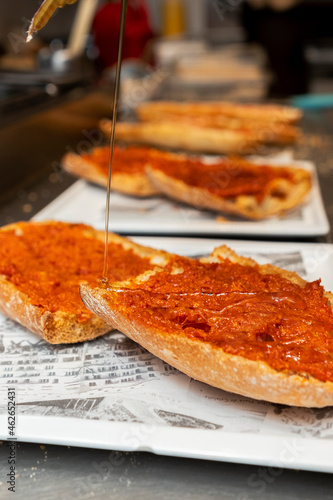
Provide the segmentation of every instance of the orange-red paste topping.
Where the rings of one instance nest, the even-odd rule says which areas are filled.
[[[167,334],[172,332],[202,341],[223,349],[225,353],[235,354],[253,360],[261,360],[267,362],[273,369],[300,373],[306,376],[310,375],[322,381],[333,380],[333,314],[327,298],[323,297],[323,288],[317,280],[302,287],[292,283],[278,274],[261,274],[257,267],[242,266],[227,259],[220,263],[205,264],[194,261],[190,263],[184,261],[180,264],[184,271],[180,274],[170,274],[170,266],[150,278],[147,282],[134,286],[133,290],[128,291],[124,290],[117,294],[120,307],[125,307],[125,313],[142,323],[156,327]]]
[[[114,146],[112,173],[126,173],[130,174],[139,173],[144,173],[145,166],[150,155],[154,151],[152,148],[131,146],[125,148],[121,148],[118,146]],[[109,146],[100,148],[95,149],[92,153],[83,155],[82,158],[88,161],[92,161],[101,172],[106,175],[108,174],[109,166],[109,161],[110,149]]]
[[[188,185],[192,187],[205,189],[213,195],[225,198],[234,198],[241,195],[250,195],[255,197],[258,201],[262,201],[264,198],[272,189],[271,184],[274,179],[281,178],[293,183],[293,176],[287,168],[279,167],[273,167],[262,165],[256,165],[241,159],[225,159],[217,163],[208,165],[199,160],[191,159],[174,161],[168,158],[158,158],[150,161],[150,165],[171,177],[184,182]]]
[[[95,285],[102,275],[104,259],[104,242],[84,235],[84,231],[90,234],[90,229],[82,224],[71,224],[57,223],[50,225],[21,225],[19,232],[13,230],[0,232],[0,275],[3,275],[21,291],[28,295],[32,304],[40,308],[41,314],[45,311],[55,312],[59,310],[76,314],[81,322],[87,321],[93,315],[82,303],[79,292],[79,284],[84,281]],[[124,250],[121,245],[109,243],[109,281],[122,280],[136,275],[152,267],[147,259],[138,256],[131,250]]]

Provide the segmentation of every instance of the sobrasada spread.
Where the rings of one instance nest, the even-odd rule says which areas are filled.
[[[133,284],[130,289],[120,289],[117,294],[119,305],[139,322],[150,328],[169,334],[184,335],[223,349],[227,353],[239,355],[248,359],[264,361],[276,370],[302,374],[306,377],[312,376],[322,381],[333,381],[333,313],[319,281],[307,283],[303,287],[290,281],[279,274],[261,274],[257,266],[244,266],[226,259],[220,263],[203,263],[183,259],[177,261],[177,272],[172,272],[171,264],[145,281],[138,284]]]
[[[227,198],[234,198],[241,195],[250,195],[256,198],[258,202],[262,201],[271,190],[271,183],[276,179],[284,179],[292,183],[294,178],[290,169],[280,167],[276,167],[252,164],[240,159],[226,159],[216,163],[208,165],[198,160],[189,159],[178,161],[173,161],[166,158],[157,158],[149,161],[153,168],[161,171],[171,177],[184,182],[187,186],[203,188],[216,196]]]
[[[121,148],[115,145],[114,147],[112,171],[114,173],[126,173],[130,174],[139,173],[144,173],[145,165],[147,161],[147,158],[153,150],[152,148],[130,146],[126,148]],[[109,161],[110,149],[108,145],[107,147],[97,148],[91,153],[82,155],[82,160],[92,161],[101,172],[106,175],[108,174],[109,166]]]
[[[79,283],[83,281],[94,285],[102,277],[104,253],[104,242],[88,235],[90,228],[82,224],[73,224],[53,223],[49,226],[34,224],[22,226],[17,230],[0,231],[0,273],[20,291],[29,296],[31,304],[40,308],[41,314],[45,311],[55,312],[59,310],[76,314],[80,322],[86,322],[93,314],[83,305],[79,293]],[[152,268],[148,259],[140,257],[131,250],[126,250],[119,244],[109,243],[109,279],[120,280],[139,274],[144,271]]]

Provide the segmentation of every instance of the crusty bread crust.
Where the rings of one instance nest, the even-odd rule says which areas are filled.
[[[137,113],[141,122],[165,122],[182,123],[185,127],[189,125],[214,129],[244,130],[256,135],[259,142],[267,144],[277,144],[284,145],[291,144],[297,141],[301,138],[301,131],[296,127],[278,120],[274,120],[272,115],[270,122],[266,119],[260,119],[260,114],[253,119],[242,116],[228,116],[221,114],[208,114],[196,113],[189,105],[177,107],[169,106],[164,103],[149,102],[140,104],[137,109]]]
[[[146,197],[156,195],[157,191],[150,182],[145,174],[136,172],[136,173],[131,174],[112,171],[112,182],[111,184],[112,190],[128,195],[140,197]],[[67,153],[62,160],[62,165],[67,172],[73,175],[87,180],[104,187],[107,187],[108,177],[101,171],[93,160],[93,156],[89,159],[83,158],[79,155],[72,153]]]
[[[0,311],[13,320],[18,322],[47,341],[52,344],[57,344],[79,342],[93,339],[110,331],[111,327],[98,317],[94,316],[85,323],[80,323],[75,315],[58,311],[53,313],[48,311],[41,314],[39,308],[31,304],[28,296],[20,291],[2,276],[0,278]]]
[[[107,291],[85,285],[81,285],[80,289],[82,298],[86,306],[105,321],[113,325],[129,337],[157,356],[191,377],[221,389],[254,398],[287,405],[309,407],[321,407],[333,405],[333,383],[320,381],[314,378],[295,373],[275,370],[263,361],[254,361],[241,356],[225,353],[222,348],[214,346],[207,342],[202,342],[195,338],[190,338],[171,331],[167,333],[161,331],[152,319],[148,325],[140,323],[117,299],[117,290],[131,287],[131,280],[116,284]],[[253,260],[241,257],[226,247],[220,247],[213,252],[212,256],[204,261],[209,262],[219,261],[219,257],[226,258],[245,266],[252,266],[257,265]],[[258,266],[262,274],[277,273],[297,284],[304,287],[305,281],[296,274],[283,270],[271,265]],[[148,279],[153,271],[148,271],[137,278],[134,282],[139,283]],[[325,295],[333,307],[333,296],[330,292]]]
[[[6,315],[34,332],[52,344],[68,343],[79,342],[92,339],[104,334],[110,330],[110,325],[106,323],[98,317],[94,316],[84,323],[79,321],[76,315],[65,312],[60,310],[55,312],[46,311],[41,313],[40,308],[32,304],[28,295],[17,289],[4,275],[0,275],[0,311]],[[131,250],[137,255],[143,258],[149,258],[153,265],[159,265],[167,260],[169,254],[136,244],[126,238],[113,234],[109,234],[109,242],[120,245],[126,250]],[[51,225],[57,223],[53,221],[47,221],[43,222],[23,223],[14,223],[1,228],[1,232],[13,230],[20,232],[23,225],[34,224],[45,226],[46,230]],[[91,238],[95,238],[103,242],[105,236],[103,231],[97,231],[92,228],[87,228],[81,232],[86,237]],[[79,292],[79,281],[78,283],[78,294]]]
[[[292,182],[283,178],[277,178],[271,183],[269,192],[260,203],[253,195],[242,195],[232,198],[224,198],[216,195],[203,187],[191,186],[179,179],[174,178],[151,165],[146,167],[147,175],[153,185],[161,192],[167,196],[195,207],[242,216],[251,219],[261,219],[276,215],[280,215],[302,203],[309,192],[311,188],[311,176],[306,170],[298,168],[288,167],[293,178]]]
[[[233,153],[242,154],[251,154],[256,152],[256,148],[260,143],[259,137],[246,131],[209,128],[205,128],[189,124],[185,124],[171,121],[169,122],[144,122],[140,123],[124,122],[118,122],[115,133],[116,140],[128,143],[148,144],[167,148],[198,152],[203,152],[219,154],[229,154]],[[100,127],[104,134],[110,135],[111,123],[109,120],[101,120]]]
[[[292,124],[296,123],[301,119],[303,114],[301,110],[293,107],[270,104],[243,104],[219,101],[199,102],[152,101],[142,103],[137,106],[136,111],[140,119],[146,120],[149,116],[153,117],[155,116],[170,115],[200,117],[227,117],[250,121],[271,123],[276,122],[288,124]]]

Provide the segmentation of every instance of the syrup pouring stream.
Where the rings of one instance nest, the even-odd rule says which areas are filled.
[[[128,0],[121,0],[121,8],[120,25],[116,71],[115,86],[113,100],[113,110],[111,131],[110,144],[109,169],[108,176],[105,222],[105,238],[104,261],[104,266],[102,278],[102,283],[107,283],[108,263],[108,247],[109,225],[110,202],[111,190],[111,179],[114,147],[116,118],[117,113],[118,101],[120,82],[120,78],[122,55],[123,42],[125,23]]]

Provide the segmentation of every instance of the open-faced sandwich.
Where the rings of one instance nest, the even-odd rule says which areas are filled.
[[[268,123],[277,122],[285,124],[294,124],[299,122],[303,114],[301,110],[293,107],[273,104],[251,104],[231,102],[215,101],[179,102],[177,101],[152,101],[142,103],[138,105],[137,109],[138,117],[144,121],[154,120],[158,118],[173,116],[184,117],[191,117],[195,118],[199,117],[207,119],[210,117],[236,119],[253,123]]]
[[[143,273],[135,278],[111,283],[105,287],[81,284],[81,295],[86,306],[107,323],[115,327],[154,354],[191,377],[216,387],[250,397],[283,404],[310,407],[321,407],[333,404],[333,295],[323,289],[319,281],[306,282],[295,273],[269,265],[259,265],[249,258],[240,257],[227,247],[223,246],[216,249],[210,257],[200,261],[183,257],[171,256],[164,266]]]
[[[281,216],[287,211],[300,205],[305,199],[311,188],[311,174],[308,170],[292,165],[279,167],[267,161],[264,165],[238,157],[216,159],[208,161],[205,158],[167,152],[145,147],[132,146],[121,148],[116,146],[114,151],[111,188],[118,192],[139,197],[163,194],[174,200],[186,203],[199,209],[206,209],[253,219],[261,219],[276,215]],[[103,186],[107,186],[110,147],[95,148],[91,153],[80,155],[69,153],[61,161],[68,172]]]
[[[94,338],[110,330],[110,326],[87,309],[82,302],[79,293],[79,286],[81,282],[97,285],[102,276],[104,260],[104,233],[82,224],[70,224],[52,221],[44,222],[22,222],[9,225],[0,229],[0,311],[39,335],[52,344],[77,342]],[[127,239],[110,233],[108,248],[108,279],[112,281],[136,276],[146,270],[151,269],[164,260],[164,253],[138,245]]]
[[[125,143],[145,144],[165,148],[194,152],[198,152],[218,154],[250,154],[256,152],[257,146],[261,143],[258,134],[241,129],[227,129],[204,127],[191,123],[186,123],[164,120],[166,121],[146,122],[120,122],[116,124],[115,135],[116,140]],[[103,119],[100,123],[100,128],[106,136],[109,136],[111,131],[111,121],[107,119]]]
[[[251,105],[222,102],[183,102],[161,101],[152,101],[139,104],[136,109],[139,120],[143,122],[170,122],[187,126],[194,126],[213,129],[237,130],[256,138],[257,142],[268,144],[291,144],[300,138],[300,131],[294,124],[300,120],[302,114],[299,109],[285,106],[256,104]]]
[[[148,147],[142,147],[130,146],[123,149],[115,145],[113,155],[111,188],[115,191],[128,195],[143,197],[157,194],[157,190],[151,183],[145,173],[145,167],[150,158],[163,154],[163,153]],[[62,160],[62,164],[66,171],[74,175],[105,187],[107,186],[110,157],[110,146],[105,146],[96,148],[89,153],[79,155],[71,152],[66,154]]]
[[[106,282],[100,280],[104,253],[103,234],[81,224],[68,224],[55,222],[13,224],[0,229],[0,310],[52,343],[77,342],[96,337],[115,327],[154,354],[190,376],[216,387],[251,397],[284,404],[311,407],[333,405],[333,295],[322,288],[320,281],[306,282],[295,273],[269,265],[258,265],[252,259],[241,257],[225,246],[217,248],[210,257],[198,260],[167,253],[138,245],[125,238],[111,235],[109,249],[109,270]],[[84,304],[80,301],[79,286]]]
[[[117,140],[130,143],[146,144],[174,149],[197,152],[221,154],[248,154],[256,152],[260,146],[268,144],[289,144],[298,140],[300,136],[300,130],[294,125],[302,118],[302,112],[296,108],[285,106],[261,104],[247,104],[220,102],[191,102],[153,101],[139,104],[136,110],[139,122],[119,122],[116,127],[115,134]],[[106,135],[110,134],[111,124],[110,120],[101,120],[100,127]]]
[[[183,156],[169,156],[162,159],[151,158],[146,168],[147,177],[156,190],[175,200],[183,202],[195,207],[236,215],[252,219],[262,219],[275,215],[282,215],[287,211],[301,204],[305,199],[311,188],[311,175],[309,171],[292,165],[288,166],[275,166],[271,164],[260,164],[239,158],[228,158],[208,163],[200,159],[190,158]]]

